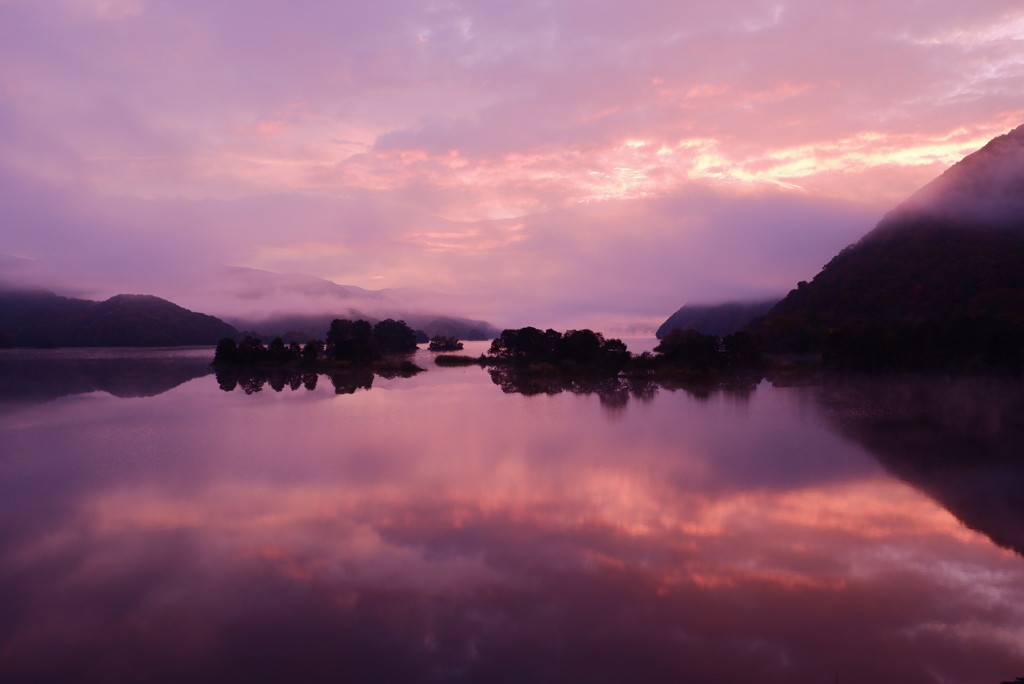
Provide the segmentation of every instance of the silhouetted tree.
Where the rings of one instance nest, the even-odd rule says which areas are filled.
[[[492,341],[488,354],[494,358],[519,364],[536,366],[549,365],[567,371],[580,370],[610,372],[617,372],[625,366],[631,357],[624,343],[617,339],[606,340],[601,334],[588,330],[571,330],[563,334],[551,329],[544,331],[531,327],[518,329],[505,329],[499,337]]]
[[[290,360],[289,348],[285,344],[281,337],[275,337],[268,346],[268,358],[269,362],[275,365],[282,365],[286,363]]]
[[[323,343],[319,340],[314,339],[307,342],[302,349],[301,356],[303,364],[308,365],[314,365],[318,356],[323,350]]]
[[[718,337],[713,335],[704,335],[693,329],[684,331],[677,329],[667,334],[653,350],[660,355],[662,363],[676,367],[691,370],[704,372],[723,366],[720,354],[720,341]]]
[[[557,346],[557,354],[560,359],[570,360],[576,364],[588,366],[597,365],[600,361],[604,339],[602,333],[596,333],[588,329],[582,330],[570,330],[565,333]]]
[[[608,367],[620,370],[628,364],[632,357],[625,343],[621,340],[617,338],[605,339],[602,345],[602,363]]]
[[[457,351],[461,350],[465,347],[457,338],[439,335],[437,335],[430,339],[428,350],[433,351]]]
[[[354,363],[371,363],[373,355],[373,327],[365,320],[334,319],[326,335],[327,350],[328,356],[336,360],[347,361]]]
[[[729,368],[752,368],[761,364],[762,358],[750,334],[743,330],[727,336],[722,340],[721,349],[721,354],[723,365]]]
[[[260,339],[250,336],[246,336],[242,342],[238,345],[238,362],[243,365],[255,365],[267,359],[267,351]]]
[[[518,329],[505,329],[500,336],[492,341],[488,354],[498,359],[516,362],[537,364],[544,363],[553,363],[556,357],[556,348],[561,339],[562,335],[552,329],[545,331],[530,326]]]
[[[234,364],[238,362],[239,358],[238,346],[233,338],[222,338],[218,344],[215,352],[214,363],[219,364]]]
[[[381,321],[373,326],[373,343],[374,351],[379,354],[412,352],[417,349],[415,332],[403,321],[396,321],[390,318]]]

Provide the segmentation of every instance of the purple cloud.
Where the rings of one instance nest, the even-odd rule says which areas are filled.
[[[520,313],[550,311],[552,318],[599,309],[613,316],[665,316],[683,302],[780,292],[811,275],[832,253],[865,231],[889,208],[991,137],[1019,124],[1022,77],[1016,46],[1024,30],[1024,14],[1009,0],[964,4],[943,0],[921,7],[808,0],[780,5],[748,0],[737,3],[604,2],[426,3],[404,0],[376,3],[111,0],[7,1],[0,4],[0,168],[1,252],[35,259],[55,287],[98,292],[150,288],[158,294],[182,295],[222,264],[310,274],[368,288],[415,286],[482,297],[475,313],[519,320]]]

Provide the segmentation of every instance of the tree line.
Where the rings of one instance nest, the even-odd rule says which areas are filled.
[[[602,333],[586,329],[561,332],[552,329],[542,330],[532,327],[505,330],[491,344],[487,354],[475,360],[470,357],[438,357],[438,361],[445,365],[447,359],[479,363],[483,365],[512,367],[518,374],[529,373],[597,374],[610,375],[678,374],[682,373],[697,376],[711,374],[721,371],[757,368],[762,364],[762,358],[751,336],[744,331],[723,337],[706,335],[694,330],[675,330],[666,335],[652,353],[631,354],[620,339],[604,337]]]
[[[372,325],[366,320],[333,319],[324,340],[312,339],[302,345],[294,341],[286,345],[281,337],[275,337],[266,347],[258,337],[246,336],[239,344],[229,337],[221,339],[215,351],[214,364],[228,366],[312,367],[318,364],[328,363],[359,366],[377,363],[388,354],[407,353],[417,350],[415,331],[404,322],[386,319]]]
[[[569,330],[563,333],[552,329],[542,330],[530,326],[516,329],[505,329],[491,344],[485,356],[478,359],[465,358],[471,362],[514,367],[518,372],[616,375],[620,373],[639,374],[685,372],[697,376],[725,370],[756,368],[762,361],[751,337],[745,331],[726,336],[705,335],[695,330],[675,330],[666,335],[652,353],[632,355],[623,341],[589,329]],[[322,340],[312,339],[302,345],[296,342],[286,343],[278,336],[265,346],[259,338],[247,336],[237,344],[233,338],[223,338],[216,348],[214,364],[218,366],[256,367],[333,368],[379,366],[388,355],[414,352],[417,348],[415,331],[404,322],[387,319],[372,325],[366,320],[334,319]],[[462,349],[461,343],[453,337],[434,337],[429,348],[436,351]]]

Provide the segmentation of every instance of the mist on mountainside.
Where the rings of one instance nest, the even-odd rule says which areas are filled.
[[[979,150],[969,155],[914,194],[886,216],[883,226],[911,219],[929,219],[961,224],[971,224],[977,227],[995,227],[1024,223],[1024,126],[1020,126],[1004,135],[996,137]]]
[[[0,209],[12,224],[24,227],[0,239],[0,252],[14,257],[0,263],[0,284],[48,289],[62,295],[100,300],[122,293],[152,294],[207,314],[256,320],[288,314],[362,313],[373,317],[419,314],[487,320],[499,328],[525,326],[602,329],[614,334],[650,334],[683,301],[753,300],[784,291],[803,273],[819,268],[835,251],[855,238],[881,210],[772,189],[741,193],[694,186],[669,196],[593,202],[515,218],[455,222],[365,196],[346,198],[280,195],[221,200],[148,199],[86,196],[78,192],[16,178],[0,192]]]
[[[826,363],[840,367],[875,369],[935,368],[977,368],[1018,371],[1024,366],[1024,200],[1024,127],[1019,127],[965,158],[891,212],[875,228],[856,243],[840,251],[810,282],[802,281],[753,328],[761,346],[768,351],[821,351]]]

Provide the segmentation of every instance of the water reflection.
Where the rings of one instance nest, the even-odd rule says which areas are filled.
[[[1024,555],[1024,384],[1019,379],[991,377],[908,376],[882,379],[856,376],[834,376],[821,384],[817,396],[827,418],[843,435],[863,445],[892,473],[926,492],[973,529],[978,529],[1000,544]]]
[[[938,682],[998,682],[1024,673],[1024,564],[879,467],[845,417],[890,411],[870,398],[884,387],[757,385],[643,388],[609,416],[600,393],[619,396],[624,389],[574,387],[528,395],[497,391],[488,372],[472,368],[428,372],[412,380],[377,378],[373,390],[338,398],[332,383],[290,392],[223,393],[206,377],[151,399],[68,398],[0,419],[0,681],[30,681],[749,682]]]
[[[102,391],[118,397],[147,397],[166,392],[190,380],[211,374],[212,349],[207,348],[127,349],[90,348],[85,349],[39,350],[0,350],[0,403],[8,405],[50,401],[68,395]]]
[[[319,376],[327,376],[336,394],[351,394],[360,389],[370,390],[375,376],[388,379],[409,378],[416,375],[421,369],[396,366],[392,367],[356,367],[348,369],[317,370],[301,368],[259,367],[233,367],[217,368],[216,379],[221,390],[229,392],[239,388],[247,395],[258,393],[266,386],[279,393],[287,387],[294,392],[302,388],[309,391],[316,390]]]
[[[683,391],[700,398],[706,398],[717,392],[727,392],[741,399],[750,395],[757,387],[763,376],[755,373],[734,373],[704,378],[677,378],[649,375],[609,376],[605,375],[531,372],[510,366],[488,368],[492,382],[500,387],[503,392],[532,396],[541,394],[553,395],[565,392],[576,394],[594,394],[607,409],[620,409],[626,406],[631,399],[647,402],[651,401],[659,390]]]
[[[262,391],[266,385],[276,392],[282,392],[287,386],[292,392],[302,388],[311,392],[317,388],[319,374],[314,370],[297,370],[277,368],[223,368],[216,371],[216,378],[219,388],[228,393],[240,388],[247,396]],[[330,377],[337,394],[349,394],[360,388],[371,389],[373,378],[373,371],[363,370],[350,373],[334,374]]]

